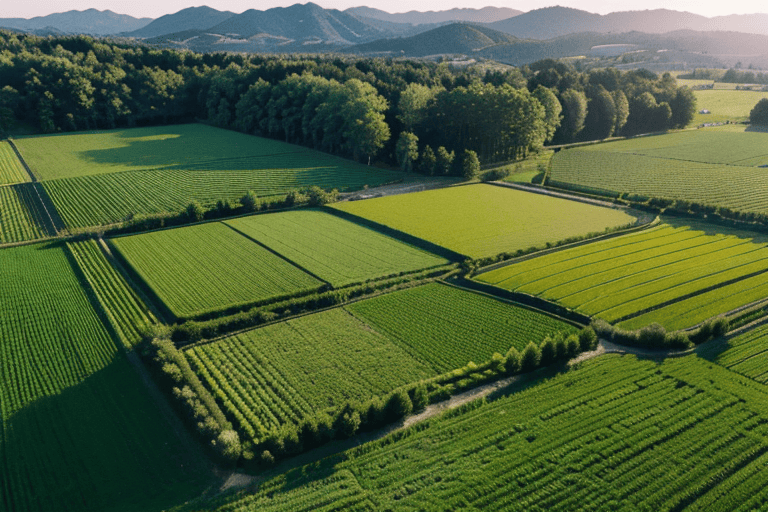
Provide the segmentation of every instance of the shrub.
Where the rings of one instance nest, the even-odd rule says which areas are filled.
[[[539,348],[534,342],[530,342],[523,351],[521,358],[521,372],[529,372],[535,370],[539,365],[541,357],[541,353]]]
[[[580,331],[578,335],[579,345],[581,351],[594,350],[597,346],[598,341],[598,337],[594,330],[591,326],[587,326]]]
[[[261,201],[253,191],[249,191],[239,200],[245,212],[257,212],[261,207]]]
[[[475,151],[465,149],[462,160],[462,177],[467,180],[473,179],[478,176],[480,169],[480,163],[477,155]]]
[[[410,398],[405,390],[400,390],[391,394],[385,406],[385,416],[388,421],[393,421],[401,418],[411,413],[413,409],[413,405]]]
[[[638,336],[638,342],[641,346],[651,348],[662,348],[666,346],[667,334],[665,329],[659,323],[653,323],[640,329]]]
[[[187,206],[186,211],[186,215],[188,219],[192,222],[198,222],[204,219],[204,211],[200,204],[196,202],[192,202]]]
[[[562,334],[560,334],[555,337],[554,343],[556,360],[561,360],[570,358],[567,350],[566,341]]]
[[[547,366],[551,364],[556,360],[557,354],[554,341],[550,336],[545,337],[540,346],[540,351],[539,362],[541,366]]]
[[[566,349],[566,357],[569,359],[575,357],[581,350],[581,346],[579,337],[575,334],[571,334],[573,335],[569,335],[565,341]]]
[[[212,443],[218,453],[225,459],[229,461],[234,462],[238,460],[241,454],[241,446],[239,437],[236,431],[232,430],[223,430]]]
[[[490,363],[490,369],[497,373],[504,373],[504,363],[505,359],[502,355],[498,353],[493,353]]]
[[[269,450],[263,450],[260,455],[259,462],[263,465],[269,467],[275,464],[275,458]]]
[[[521,356],[515,347],[509,349],[506,355],[505,368],[507,374],[512,375],[519,372],[521,369]]]
[[[344,437],[353,437],[359,429],[361,424],[361,419],[359,413],[356,411],[349,411],[343,413],[340,417],[339,425],[337,431]]]
[[[413,410],[417,412],[424,410],[429,403],[429,398],[427,389],[424,384],[418,384],[413,390],[412,400]]]

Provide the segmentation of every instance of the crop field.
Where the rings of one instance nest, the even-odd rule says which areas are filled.
[[[768,238],[750,233],[720,227],[716,232],[705,224],[669,220],[659,227],[538,257],[479,275],[477,280],[505,289],[529,294],[555,301],[588,315],[602,318],[626,328],[636,328],[656,321],[669,329],[677,329],[694,325],[708,318],[768,296],[768,286],[763,286],[768,265]]]
[[[120,508],[149,509],[171,504],[200,492],[202,467],[187,446],[182,445],[147,394],[137,374],[117,348],[99,319],[73,269],[63,245],[39,245],[0,250],[0,263],[4,277],[0,281],[0,452],[0,509],[18,511],[49,510],[76,511]],[[142,489],[138,492],[126,493],[126,489]]]
[[[739,122],[748,120],[750,112],[760,99],[768,97],[768,92],[746,91],[733,90],[736,84],[721,84],[717,83],[714,90],[701,90],[693,91],[697,101],[696,113],[692,121],[691,126],[707,123],[721,123],[726,121]],[[710,110],[711,114],[699,114],[702,109]],[[723,89],[727,85],[730,90]]]
[[[245,217],[224,222],[236,230],[261,243],[334,286],[339,287],[372,279],[446,264],[448,261],[369,229],[327,213],[315,210],[296,211]]]
[[[625,212],[547,196],[490,185],[471,185],[351,202],[333,204],[333,208],[385,225],[472,258],[490,257],[503,252],[514,252],[576,236],[634,223],[636,219]]]
[[[134,346],[141,340],[143,330],[158,321],[136,295],[125,280],[108,261],[95,240],[88,241],[67,243],[68,248],[76,261],[88,284],[98,299],[113,328],[127,349]]]
[[[411,382],[433,376],[432,371],[382,335],[372,330],[341,307],[254,330],[219,341],[186,350],[185,354],[207,384],[227,414],[234,418],[240,429],[256,440],[271,429],[286,423],[296,423],[314,413],[339,406],[349,400],[365,400]]]
[[[323,283],[276,255],[221,223],[204,224],[111,239],[111,243],[148,287],[177,318],[187,318],[231,307],[275,299],[320,288]]]
[[[768,325],[761,325],[729,339],[724,351],[718,351],[713,361],[733,371],[753,379],[762,384],[768,383],[768,345]]]
[[[46,223],[44,219],[44,212],[34,190],[31,185],[19,184],[20,185],[0,186],[0,244],[19,242],[43,238],[50,235],[46,227]]]
[[[634,356],[609,355],[582,362],[579,368],[517,390],[509,396],[464,411],[448,413],[419,426],[351,450],[323,462],[294,470],[262,484],[257,493],[220,506],[218,512],[312,510],[313,503],[322,503],[325,510],[567,510],[746,511],[759,509],[768,498],[765,482],[768,477],[768,389],[694,356],[658,362],[637,360]]]
[[[49,195],[68,229],[74,229],[120,222],[131,216],[180,212],[193,200],[208,208],[220,200],[236,201],[250,190],[263,197],[284,195],[291,190],[316,185],[326,189],[353,190],[398,181],[404,176],[401,172],[378,169],[295,145],[198,124],[20,138],[16,142],[25,160]]]
[[[14,184],[17,183],[29,182],[30,178],[28,174],[17,157],[10,144],[6,141],[0,141],[0,185]]]
[[[346,307],[353,314],[379,331],[387,335],[415,357],[428,364],[439,374],[464,366],[469,362],[481,363],[490,359],[494,352],[505,354],[511,346],[521,350],[531,341],[538,343],[546,336],[560,332],[575,332],[575,328],[563,322],[533,311],[508,304],[486,296],[441,284],[432,284],[380,296],[367,300],[353,303]]]
[[[478,294],[439,284],[430,284],[381,296],[242,333],[217,341],[188,348],[185,354],[225,410],[248,436],[257,439],[271,429],[286,423],[296,424],[309,415],[338,407],[350,400],[364,400],[385,394],[398,387],[462,367],[471,361],[481,363],[490,359],[494,352],[505,353],[512,345],[521,350],[530,341],[540,342],[547,334],[576,331],[573,327],[558,320]]]
[[[756,166],[768,164],[768,156],[764,150],[768,135],[764,133],[745,133],[743,128],[726,127],[635,139],[561,151],[553,157],[551,179],[554,185],[570,184],[583,189],[612,194],[627,192],[648,196],[688,200],[738,210],[765,213],[768,209],[768,169]]]

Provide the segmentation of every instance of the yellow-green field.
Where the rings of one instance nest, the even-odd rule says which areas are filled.
[[[471,258],[491,257],[500,253],[527,249],[533,246],[539,247],[565,239],[633,223],[637,220],[627,212],[491,185],[470,185],[352,202],[336,203],[334,208],[375,222],[423,239]]]

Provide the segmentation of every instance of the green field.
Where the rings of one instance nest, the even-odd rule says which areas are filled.
[[[472,258],[491,257],[503,252],[514,252],[593,232],[601,232],[608,228],[634,223],[636,219],[625,212],[491,185],[471,185],[343,203],[333,204],[334,208],[396,229]]]
[[[275,299],[319,288],[323,283],[221,223],[210,223],[111,239],[111,243],[134,271],[176,318],[187,318],[232,307]]]
[[[733,371],[751,378],[762,384],[768,384],[768,336],[768,325],[764,324],[729,339],[726,346],[713,357],[713,361]]]
[[[107,259],[95,240],[67,243],[67,246],[78,265],[89,287],[94,293],[106,314],[112,327],[126,348],[133,348],[142,338],[142,331],[158,321],[131,289],[127,282],[115,269]]]
[[[576,510],[651,511],[759,511],[768,499],[768,490],[764,484],[768,476],[768,389],[694,356],[661,363],[637,360],[634,356],[609,355],[581,363],[580,368],[520,389],[508,396],[463,412],[452,412],[405,431],[350,450],[338,456],[297,469],[260,484],[258,491],[219,507],[218,512],[341,510],[480,510],[572,511]]]
[[[291,190],[316,185],[327,189],[352,190],[397,181],[403,178],[403,173],[374,168],[299,146],[199,124],[21,138],[16,142],[27,163],[45,188],[67,227],[72,229],[120,222],[131,216],[179,212],[195,200],[208,208],[219,200],[236,201],[251,189],[259,196],[283,195]]]
[[[324,212],[315,210],[296,211],[246,217],[224,222],[229,226],[261,243],[315,275],[337,287],[400,273],[413,271],[446,264],[448,261],[361,226]]]
[[[734,88],[736,84],[715,84],[715,90],[698,90],[693,92],[697,101],[696,112],[690,126],[694,126],[706,123],[739,122],[748,121],[749,113],[760,100],[768,97],[768,92],[726,90],[720,88],[726,86],[730,89]],[[699,114],[702,109],[710,110],[711,114]]]
[[[337,407],[350,400],[366,400],[405,384],[433,376],[428,367],[413,358],[385,337],[374,331],[343,309],[339,308],[235,335],[226,339],[186,350],[185,354],[237,427],[251,439],[258,439],[272,429],[287,423],[297,424],[306,417],[327,409]]]
[[[558,320],[481,295],[440,284],[431,284],[389,294],[235,335],[222,340],[189,348],[185,353],[223,409],[248,437],[258,439],[271,429],[287,423],[297,424],[304,418],[325,410],[332,410],[351,400],[362,401],[385,394],[396,388],[464,366],[471,361],[481,363],[490,359],[494,352],[505,353],[512,345],[521,350],[530,340],[538,343],[548,334],[576,331],[573,327]]]
[[[30,182],[30,177],[18,159],[10,144],[6,141],[0,141],[0,185]]]
[[[768,164],[768,154],[764,149],[768,141],[768,133],[746,132],[743,127],[723,127],[626,140],[567,150],[557,153],[552,161],[551,184],[558,186],[574,186],[580,189],[602,191],[610,194],[631,193],[654,197],[681,199],[738,210],[763,213],[768,212],[768,169],[757,167]]]
[[[531,340],[538,343],[546,336],[557,332],[576,331],[573,327],[553,318],[481,295],[441,284],[432,284],[353,303],[346,307],[353,314],[380,332],[386,334],[416,358],[426,363],[439,374],[465,365],[469,362],[481,363],[490,359],[494,352],[504,354],[512,345],[521,351]]]
[[[0,281],[0,472],[0,509],[10,511],[157,510],[198,494],[205,467],[196,458],[197,450],[182,444],[145,390],[144,385],[108,334],[75,274],[65,247],[57,245],[34,245],[0,251],[0,263],[4,277]]]
[[[768,239],[751,233],[719,228],[715,231],[706,224],[667,220],[666,224],[649,230],[538,257],[479,275],[477,280],[505,289],[534,295],[557,302],[588,315],[602,318],[626,328],[637,328],[657,321],[669,330],[692,326],[706,319],[768,296],[764,271],[768,270]]]
[[[45,213],[37,196],[32,184],[21,184],[17,185],[0,186],[0,244],[19,242],[43,238],[51,234],[46,228]]]

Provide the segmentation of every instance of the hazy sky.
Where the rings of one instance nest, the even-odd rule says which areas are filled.
[[[470,7],[477,8],[489,5],[512,8],[524,11],[555,5],[561,5],[603,14],[616,11],[639,10],[661,8],[692,12],[706,16],[737,14],[768,13],[768,2],[764,0],[606,0],[496,0],[387,0],[313,0],[324,8],[344,9],[360,5],[365,5],[392,12],[442,10],[458,7]],[[252,8],[263,10],[273,7],[282,7],[309,0],[106,0],[0,0],[0,18],[28,18],[76,9],[81,10],[92,8],[103,10],[109,9],[117,13],[140,17],[156,18],[192,6],[206,5],[219,10],[227,10],[239,13]]]

